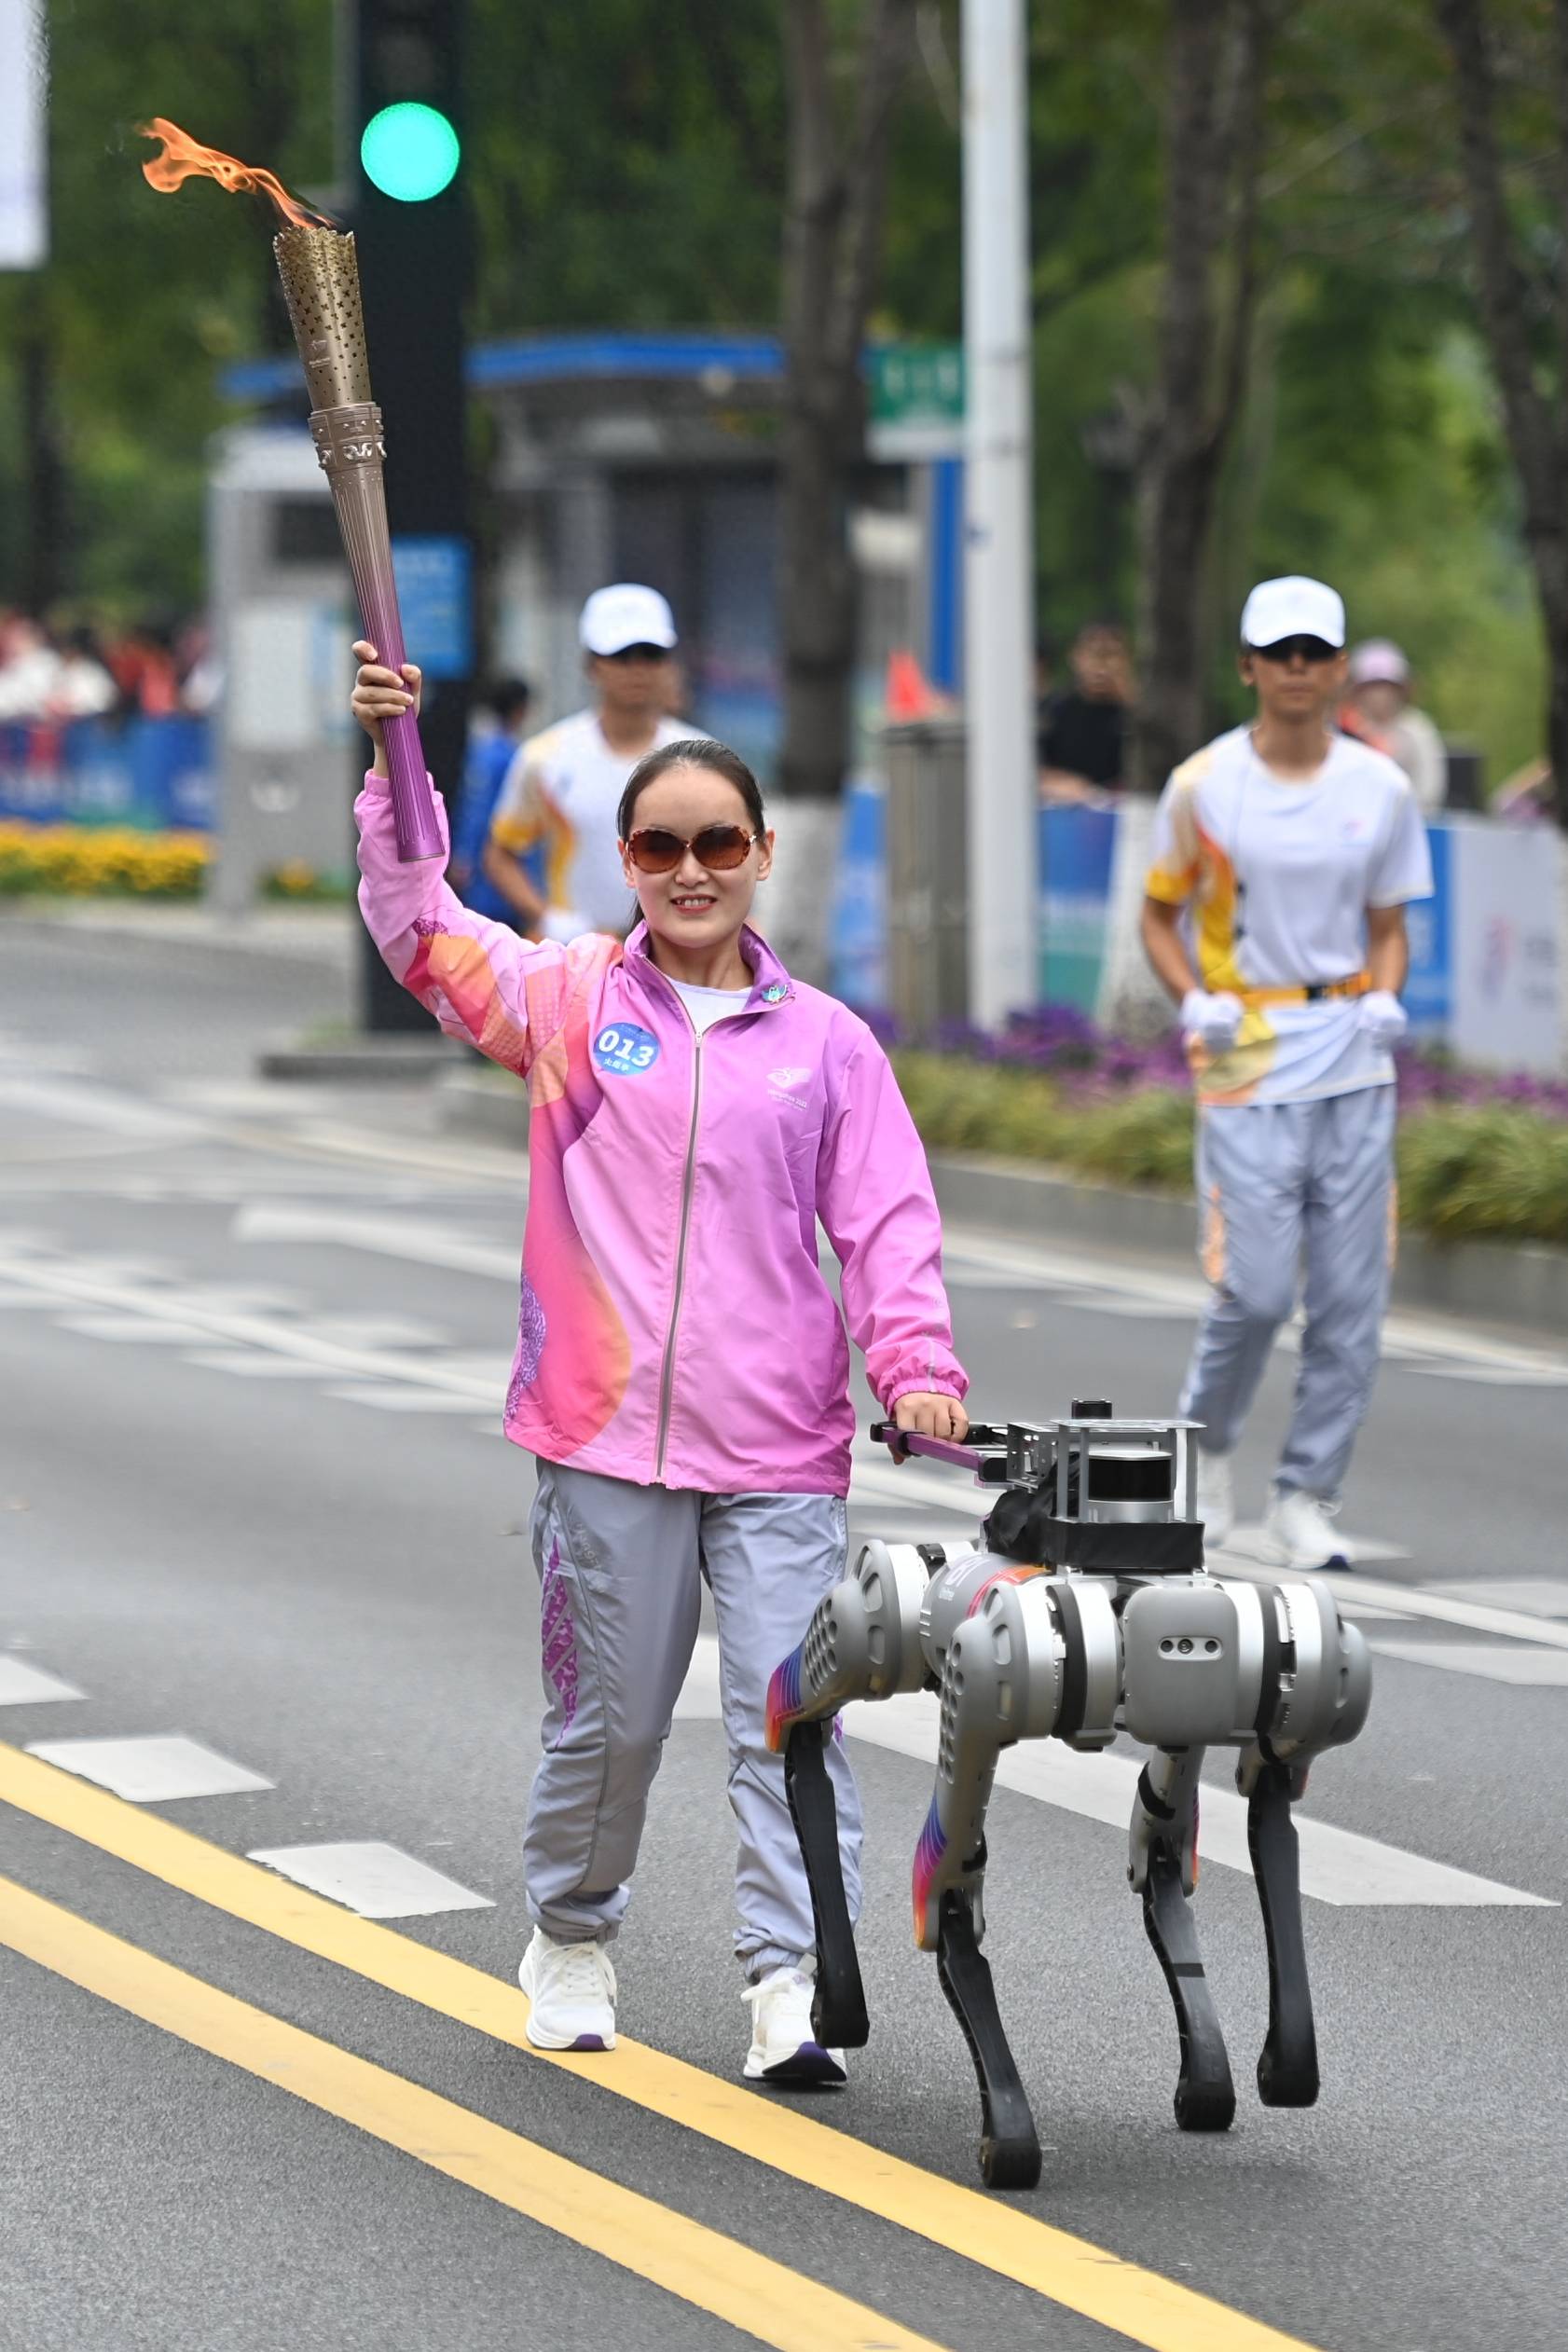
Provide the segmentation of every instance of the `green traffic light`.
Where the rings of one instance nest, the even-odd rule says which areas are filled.
[[[365,126],[361,142],[361,159],[367,177],[381,192],[397,200],[411,203],[431,199],[447,187],[456,173],[461,158],[461,144],[454,125],[437,110],[420,103],[399,103],[379,110]]]

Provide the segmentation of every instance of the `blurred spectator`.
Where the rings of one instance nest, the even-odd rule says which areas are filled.
[[[81,625],[65,631],[59,640],[56,673],[48,717],[63,722],[103,715],[115,708],[118,695],[113,677],[102,657],[96,635],[90,628]]]
[[[1500,784],[1491,803],[1491,813],[1501,819],[1517,824],[1534,824],[1548,821],[1554,815],[1553,777],[1549,764],[1543,757],[1530,761]]]
[[[187,715],[208,717],[215,708],[222,690],[222,668],[214,648],[209,625],[201,618],[194,615],[181,626],[173,645],[179,685],[180,707]]]
[[[52,705],[61,668],[60,657],[40,623],[31,614],[12,612],[0,626],[0,723],[36,723],[53,715]]]
[[[124,716],[164,717],[174,714],[180,708],[179,673],[173,652],[172,631],[166,624],[148,622],[131,626],[105,647],[105,657],[120,695]]]
[[[1372,640],[1354,648],[1349,664],[1350,702],[1341,714],[1341,727],[1391,755],[1408,777],[1423,814],[1431,817],[1441,807],[1447,796],[1447,759],[1441,736],[1431,718],[1412,703],[1410,664],[1399,647],[1388,640]]]
[[[483,855],[500,791],[524,736],[532,697],[530,686],[518,677],[498,679],[482,699],[466,763],[462,794],[448,871],[452,886],[474,912],[496,921],[518,925],[517,913],[484,872]],[[538,889],[543,870],[542,855],[530,878]]]
[[[1125,630],[1117,622],[1102,619],[1086,623],[1074,638],[1069,656],[1073,683],[1069,691],[1049,697],[1038,739],[1041,797],[1050,802],[1091,802],[1123,787],[1127,748],[1127,714],[1134,694],[1129,643]]]

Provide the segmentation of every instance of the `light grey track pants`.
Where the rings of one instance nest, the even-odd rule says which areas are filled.
[[[1202,1263],[1216,1290],[1200,1326],[1181,1396],[1180,1412],[1205,1424],[1202,1445],[1223,1454],[1235,1447],[1279,1327],[1295,1310],[1299,1266],[1304,1259],[1305,1319],[1291,1421],[1277,1473],[1279,1486],[1330,1499],[1339,1493],[1375,1378],[1393,1256],[1395,1087],[1384,1084],[1314,1101],[1201,1109],[1196,1151]]]
[[[698,1632],[701,1579],[707,1580],[717,1614],[722,1707],[729,1748],[728,1794],[738,1829],[736,1951],[751,1977],[810,1954],[816,1942],[810,1897],[784,1787],[783,1759],[765,1748],[765,1698],[773,1667],[799,1643],[818,1600],[845,1575],[846,1504],[830,1495],[722,1495],[644,1486],[540,1461],[530,1534],[541,1586],[542,1667],[546,1701],[541,1762],[530,1792],[525,1842],[529,1911],[535,1923],[559,1941],[612,1937],[626,1911],[651,1788]],[[851,1917],[860,1911],[860,1804],[841,1741],[827,1746]]]

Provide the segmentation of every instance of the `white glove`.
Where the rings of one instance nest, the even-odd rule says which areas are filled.
[[[564,944],[593,930],[594,926],[586,915],[571,908],[553,906],[547,909],[541,922],[541,933],[545,940]]]
[[[1189,991],[1182,1000],[1179,1016],[1182,1031],[1188,1038],[1196,1038],[1210,1054],[1222,1054],[1234,1045],[1244,1014],[1243,1003],[1231,992],[1210,994],[1197,988]]]
[[[1396,997],[1389,991],[1375,990],[1360,997],[1357,1009],[1358,1027],[1375,1049],[1391,1050],[1403,1039],[1409,1025],[1407,1013]]]

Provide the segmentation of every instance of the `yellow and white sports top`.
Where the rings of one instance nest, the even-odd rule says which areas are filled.
[[[1393,1060],[1362,1033],[1355,998],[1246,1004],[1247,992],[1343,981],[1366,964],[1366,912],[1432,895],[1430,854],[1421,813],[1405,775],[1390,758],[1350,737],[1337,734],[1316,776],[1300,781],[1283,780],[1263,763],[1245,725],[1217,738],[1173,772],[1158,805],[1148,896],[1189,910],[1190,944],[1204,990],[1242,995],[1246,1010],[1235,1047],[1217,1057],[1195,1045],[1190,1052],[1201,1102],[1229,1105],[1309,1100],[1393,1081]]]
[[[517,857],[543,844],[543,892],[551,908],[573,910],[593,931],[625,932],[631,915],[631,899],[623,877],[616,832],[617,805],[637,759],[611,750],[594,709],[584,709],[525,740],[505,775],[491,820],[490,837]],[[665,718],[658,721],[651,749],[703,732],[686,722]]]

